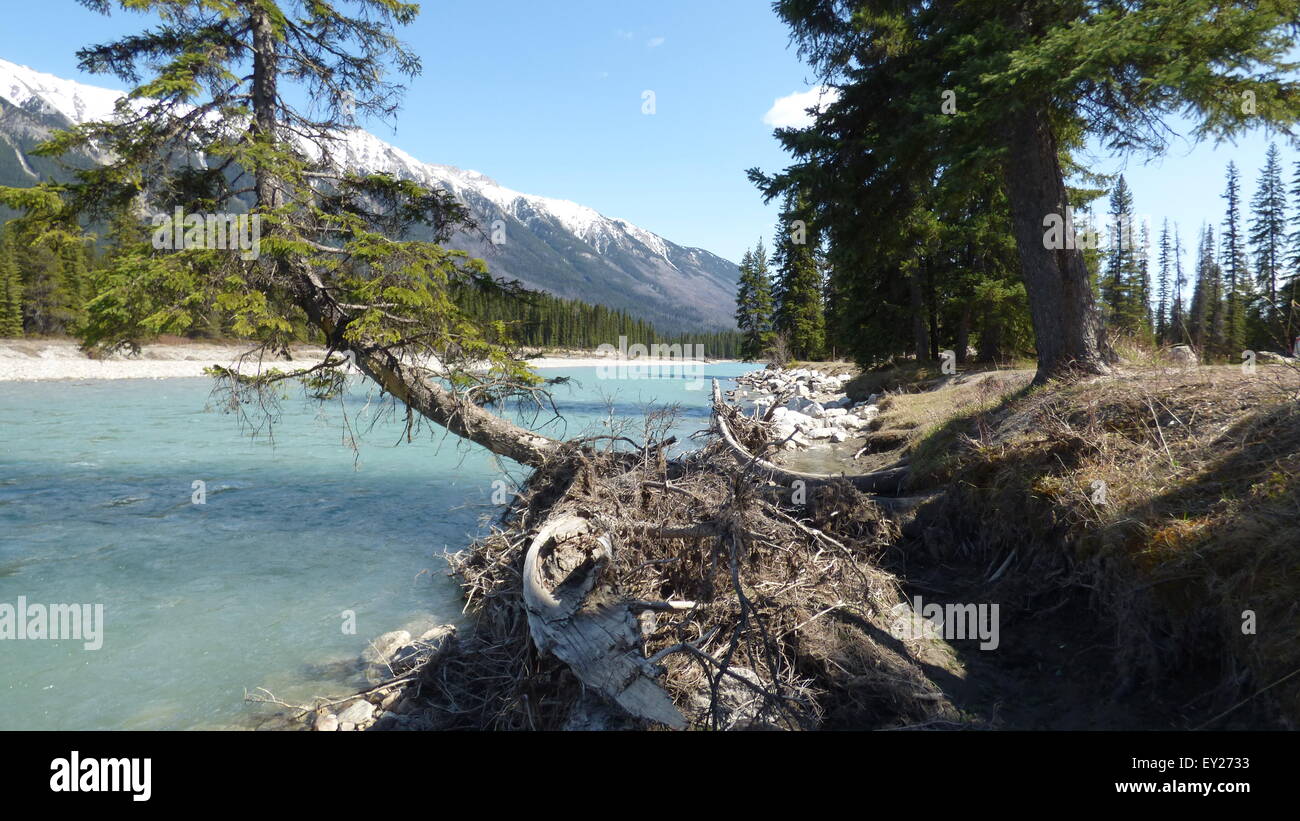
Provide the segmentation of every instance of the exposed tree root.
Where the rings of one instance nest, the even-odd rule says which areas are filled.
[[[632,451],[615,442],[604,453],[566,446],[539,468],[493,534],[452,558],[476,627],[438,667],[420,679],[422,727],[478,729],[543,729],[617,727],[771,728],[888,727],[958,719],[935,679],[955,673],[948,647],[929,638],[899,639],[890,634],[902,599],[897,581],[873,562],[897,532],[897,526],[849,482],[830,476],[812,484],[808,505],[787,506],[771,498],[770,470],[756,459],[738,464],[734,428],[745,442],[764,437],[766,427],[737,413],[706,448],[669,461],[655,443]]]

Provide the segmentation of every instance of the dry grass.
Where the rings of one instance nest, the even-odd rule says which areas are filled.
[[[1160,681],[1195,669],[1211,682],[1200,703],[1236,706],[1227,719],[1276,714],[1291,726],[1300,726],[1300,676],[1284,678],[1300,668],[1300,414],[1296,401],[1300,380],[1291,368],[1260,368],[1252,375],[1232,366],[1188,370],[1129,369],[1117,376],[1026,392],[955,418],[920,445],[921,482],[946,483],[952,488],[935,520],[994,557],[1021,550],[1022,574],[1068,567],[1074,583],[1092,589],[1095,607],[1115,624],[1117,668],[1130,684]],[[1254,612],[1256,633],[1243,632],[1246,611]]]
[[[951,450],[951,440],[962,434],[972,421],[977,429],[987,427],[986,416],[1005,402],[1008,397],[1024,390],[1032,378],[1032,371],[983,371],[960,374],[936,380],[927,380],[928,388],[920,391],[909,390],[912,386],[903,384],[876,402],[881,412],[872,425],[873,434],[868,435],[867,442],[890,446],[876,461],[882,464],[903,456],[910,459],[914,475],[929,476],[939,470],[938,465]],[[864,463],[868,468],[881,466],[873,463]]]

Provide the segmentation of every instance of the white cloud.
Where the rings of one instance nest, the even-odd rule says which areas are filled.
[[[625,31],[621,29],[616,29],[615,34],[618,38],[629,40],[633,39],[634,33],[629,31]]]
[[[663,45],[667,40],[663,37],[652,37],[647,41],[646,45],[650,48],[654,48]]]
[[[798,92],[776,99],[771,107],[763,117],[763,122],[777,128],[803,128],[812,124],[813,119],[805,110],[812,107],[823,107],[838,99],[839,93],[837,89],[820,85],[803,92]]]

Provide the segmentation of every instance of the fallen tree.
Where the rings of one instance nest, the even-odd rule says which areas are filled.
[[[655,445],[596,452],[566,446],[535,474],[492,533],[452,559],[474,618],[474,632],[453,657],[423,678],[419,726],[443,729],[532,729],[662,727],[808,729],[823,727],[882,727],[958,720],[936,681],[956,672],[945,644],[924,636],[898,638],[898,620],[912,617],[894,577],[874,564],[871,554],[898,536],[894,522],[848,482],[826,481],[811,491],[809,505],[794,509],[769,499],[766,470],[736,463],[732,447],[718,434],[703,448],[669,461]],[[816,520],[817,511],[836,505],[860,512],[852,542]]]

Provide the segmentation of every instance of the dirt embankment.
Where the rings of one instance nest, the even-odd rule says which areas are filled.
[[[1264,367],[1133,368],[1111,377],[1030,390],[1015,374],[960,378],[911,394],[902,386],[881,405],[880,432],[905,435],[909,443],[885,458],[910,455],[910,487],[944,490],[908,526],[883,563],[926,601],[1000,603],[1002,646],[995,652],[972,651],[970,642],[951,642],[968,670],[960,690],[950,693],[959,707],[998,726],[1033,728],[1275,728],[1300,726],[1300,396],[1300,373],[1285,365]]]

